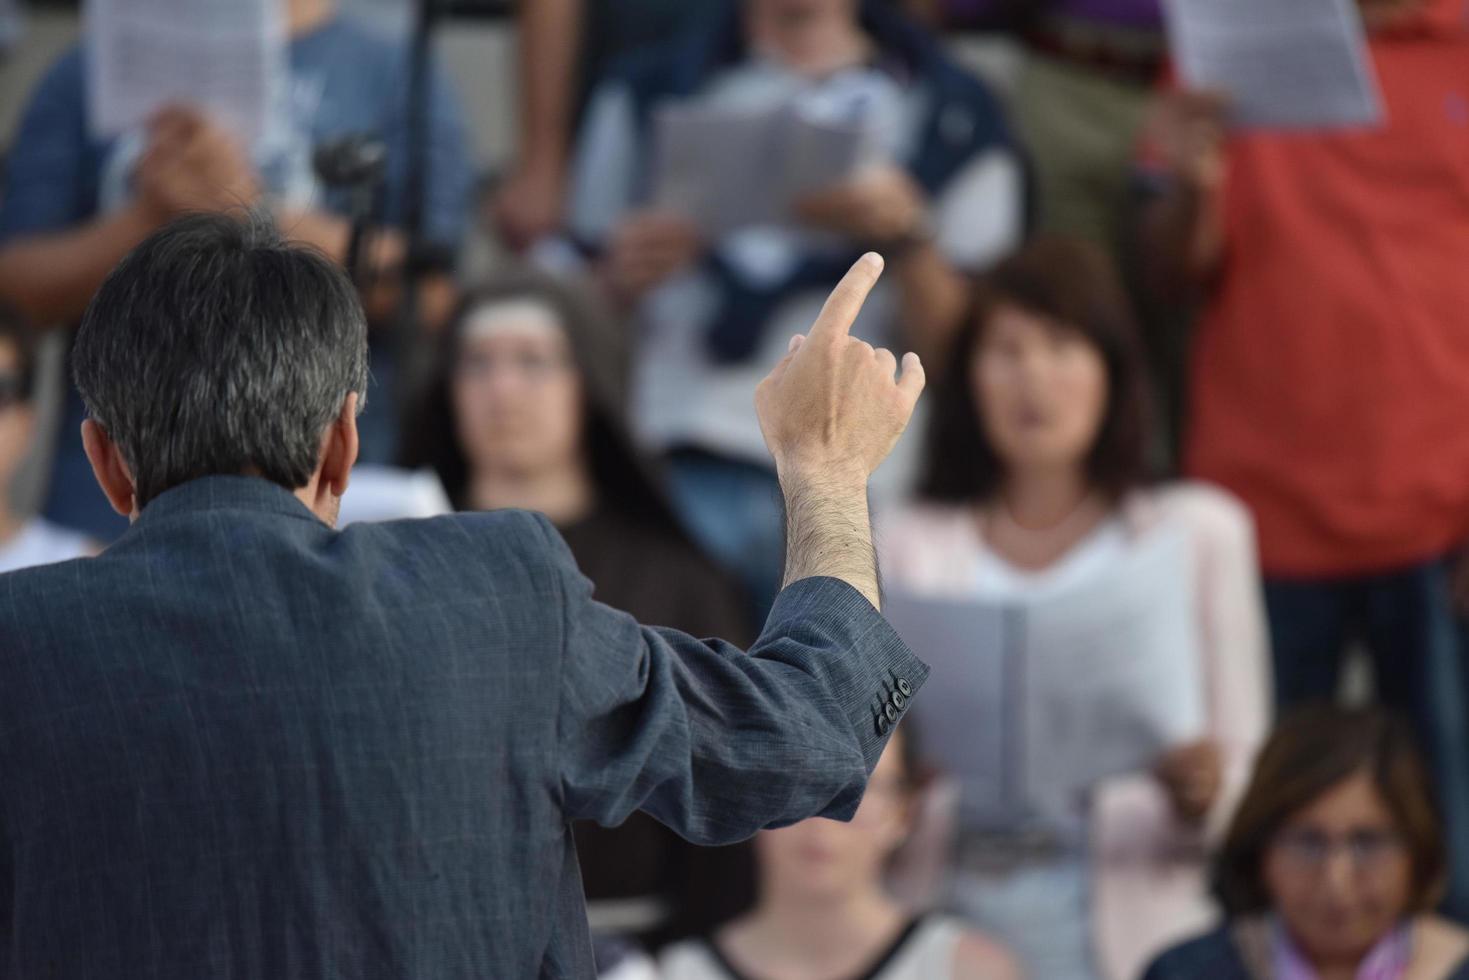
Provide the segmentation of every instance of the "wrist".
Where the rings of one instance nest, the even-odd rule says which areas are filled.
[[[783,490],[787,492],[816,492],[827,497],[849,495],[866,496],[870,474],[858,463],[808,458],[804,459],[778,458],[776,462],[777,477]]]

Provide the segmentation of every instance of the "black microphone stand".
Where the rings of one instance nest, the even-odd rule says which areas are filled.
[[[370,259],[375,234],[374,223],[380,220],[381,200],[386,171],[387,146],[373,134],[352,134],[322,144],[314,152],[314,167],[323,184],[348,194],[351,232],[343,265],[361,294],[365,294],[376,285],[376,270]]]
[[[435,28],[444,11],[445,0],[418,0],[415,22],[409,53],[407,102],[406,106],[407,158],[405,172],[403,227],[406,248],[400,278],[400,303],[392,337],[399,391],[391,394],[398,396],[410,387],[405,383],[412,374],[413,339],[418,334],[421,279],[425,274],[442,269],[444,264],[442,252],[432,248],[426,237],[426,203],[429,174],[429,145],[432,138],[432,109],[433,39]]]

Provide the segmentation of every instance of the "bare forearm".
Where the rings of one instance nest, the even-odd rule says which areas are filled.
[[[786,504],[787,535],[786,584],[813,577],[832,577],[849,583],[877,609],[881,601],[867,498],[867,482],[892,450],[910,421],[926,380],[919,357],[906,353],[901,361],[889,350],[875,348],[850,336],[851,327],[883,269],[882,257],[869,253],[858,260],[836,286],[808,334],[792,337],[788,353],[756,389],[756,407],[763,435],[775,461]]]
[[[1150,287],[1158,298],[1172,302],[1186,301],[1209,282],[1220,265],[1224,250],[1224,232],[1221,202],[1217,192],[1180,180],[1148,208],[1143,219],[1143,236],[1148,259]]]
[[[859,476],[834,473],[794,474],[782,471],[781,482],[785,498],[787,551],[784,584],[789,585],[806,578],[829,577],[845,581],[864,595],[875,608],[880,608],[880,593],[865,480]]]
[[[960,326],[968,306],[970,290],[966,277],[944,258],[932,242],[916,246],[894,263],[900,291],[903,334],[906,344],[926,361],[937,363],[947,350],[951,339]]]
[[[581,43],[584,0],[537,0],[522,4],[520,39],[519,70],[521,89],[520,111],[521,159],[524,166],[547,167],[559,170],[564,166],[576,79],[576,65]]]
[[[96,290],[119,261],[157,226],[141,207],[128,207],[78,228],[66,231],[28,237],[0,248],[0,296],[41,326],[70,325],[81,317]]]

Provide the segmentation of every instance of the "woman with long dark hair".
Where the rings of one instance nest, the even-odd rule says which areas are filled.
[[[1081,788],[1074,812],[1027,827],[961,825],[954,903],[1018,952],[1029,975],[1055,980],[1131,978],[1153,953],[1208,915],[1201,853],[1210,828],[1225,814],[1265,730],[1269,703],[1263,617],[1251,528],[1243,508],[1218,490],[1198,485],[1151,485],[1145,478],[1149,440],[1143,370],[1125,297],[1101,252],[1063,239],[1038,239],[1001,265],[981,285],[933,396],[926,461],[918,500],[882,521],[881,562],[889,586],[921,597],[1018,609],[1091,602],[1167,539],[1176,557],[1178,588],[1171,598],[1143,596],[1140,614],[1120,607],[1113,618],[1170,614],[1187,640],[1175,655],[1193,658],[1203,719],[1198,738],[1158,746],[1150,765]],[[1128,713],[1147,701],[1150,692],[1131,690],[1119,701],[1106,700],[1083,662],[1064,696],[1096,699],[1085,712],[1113,730],[1148,726]],[[985,712],[979,695],[956,691],[947,711]]]
[[[617,328],[588,296],[571,284],[535,273],[518,273],[470,290],[447,332],[408,436],[406,465],[436,470],[457,510],[530,509],[545,513],[559,530],[602,601],[641,619],[703,636],[753,637],[745,602],[739,592],[685,537],[665,502],[653,472],[637,454],[621,423],[622,361]],[[739,902],[745,864],[741,854],[694,850],[649,818],[638,815],[615,831],[578,824],[576,837],[593,929],[654,943],[709,924]],[[722,889],[689,888],[717,876],[726,876]]]

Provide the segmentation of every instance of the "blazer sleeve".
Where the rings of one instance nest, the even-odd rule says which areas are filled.
[[[761,635],[748,653],[720,640],[701,641],[672,630],[641,626],[631,617],[592,600],[592,584],[578,572],[568,548],[547,521],[540,518],[561,588],[562,636],[557,727],[560,785],[565,816],[615,826],[642,809],[693,843],[712,845],[741,841],[761,829],[814,817],[851,818],[891,731],[929,674],[869,602],[852,587],[835,579],[815,578],[795,583],[780,594]]]

